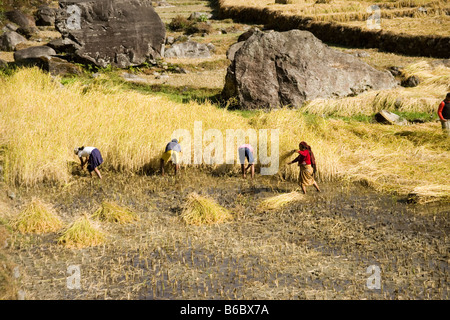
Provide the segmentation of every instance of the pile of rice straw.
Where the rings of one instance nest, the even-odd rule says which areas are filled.
[[[187,224],[196,225],[219,223],[233,219],[233,217],[229,211],[225,208],[216,203],[213,199],[201,196],[196,193],[192,193],[188,195],[187,200],[182,212],[181,217]]]
[[[71,224],[61,235],[58,239],[58,244],[71,248],[81,248],[91,246],[95,246],[103,243],[106,237],[104,233],[101,231],[91,222],[85,213],[83,216]]]
[[[40,234],[50,232],[54,232],[60,229],[63,225],[61,219],[49,209],[49,207],[37,199],[33,199],[10,223],[12,228],[22,233],[35,233]]]
[[[138,217],[136,213],[132,211],[127,208],[122,207],[117,204],[113,202],[103,202],[101,206],[92,216],[92,218],[103,221],[116,223],[123,224],[131,222],[138,220]]]

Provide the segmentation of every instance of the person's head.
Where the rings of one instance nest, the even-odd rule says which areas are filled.
[[[448,93],[447,94],[445,100],[446,100],[450,101],[450,92]]]
[[[301,141],[303,142],[300,142],[299,147],[300,150],[306,150],[310,147],[309,146],[305,141]]]
[[[74,149],[74,153],[77,154],[78,154],[78,152],[84,149],[84,146],[80,147],[78,147]]]
[[[176,139],[172,139],[171,142],[179,143],[178,142],[178,140]]]

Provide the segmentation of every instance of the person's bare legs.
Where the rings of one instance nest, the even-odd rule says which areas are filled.
[[[241,170],[243,178],[246,178],[246,173],[245,164],[241,164]]]
[[[102,178],[101,174],[97,167],[95,168],[94,169],[94,170],[97,175],[101,180]],[[92,171],[91,174],[92,176]]]
[[[304,194],[306,194],[306,186],[302,184],[301,183],[301,188]]]
[[[321,192],[321,191],[317,183],[315,181],[313,184],[317,191],[320,192]]]
[[[251,176],[253,180],[254,176],[254,172],[255,172],[254,168],[254,164],[251,164]]]
[[[179,166],[181,165],[177,164],[174,164],[175,175],[177,175],[179,171]]]

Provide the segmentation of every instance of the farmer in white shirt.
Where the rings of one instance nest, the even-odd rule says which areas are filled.
[[[74,153],[78,156],[81,162],[81,166],[82,170],[83,168],[86,163],[88,164],[87,168],[92,178],[92,171],[96,171],[95,172],[100,179],[102,179],[102,177],[98,169],[98,167],[103,161],[100,151],[97,148],[93,147],[80,147],[74,149]],[[86,158],[85,160],[83,159]]]

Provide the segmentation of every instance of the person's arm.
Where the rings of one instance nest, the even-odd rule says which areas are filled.
[[[79,157],[81,164],[81,169],[83,169],[85,163],[83,159],[83,157]]]
[[[288,164],[289,165],[294,163],[299,162],[302,156],[303,155],[300,155],[292,161],[286,164]]]
[[[440,105],[439,106],[438,111],[438,115],[441,121],[442,121],[446,122],[447,120],[443,118],[442,112],[445,105],[446,104],[442,101]]]

